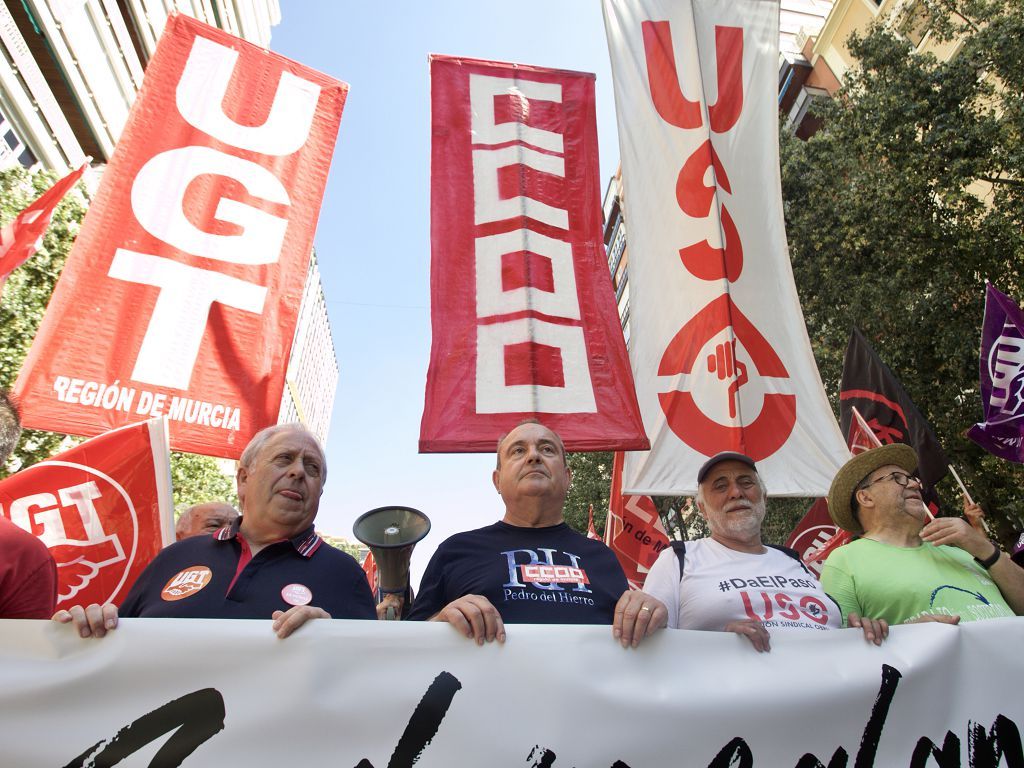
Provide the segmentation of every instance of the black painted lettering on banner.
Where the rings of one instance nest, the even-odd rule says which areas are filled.
[[[960,768],[961,764],[960,757],[960,751],[961,743],[959,738],[951,732],[947,731],[942,747],[938,748],[929,737],[921,737],[918,741],[910,761],[910,768],[925,768],[929,758],[934,760],[936,768]]]
[[[539,745],[535,745],[531,750],[527,757],[527,761],[533,761],[529,763],[529,768],[551,768],[556,758],[556,754],[547,748],[543,748]]]
[[[968,752],[970,768],[996,768],[1000,765],[1001,757],[1005,759],[1007,768],[1022,768],[1024,764],[1024,753],[1019,730],[1013,721],[1000,714],[994,722],[989,732],[981,724],[970,722],[968,728]]]
[[[225,712],[223,697],[216,689],[208,688],[195,691],[172,701],[137,719],[117,732],[110,740],[98,742],[67,764],[64,768],[107,768],[115,765],[165,734],[175,731],[149,763],[151,768],[177,768],[199,746],[224,728]]]
[[[225,709],[223,697],[216,689],[208,688],[195,691],[165,704],[124,727],[108,740],[101,740],[68,763],[64,768],[110,768],[162,736],[172,734],[149,763],[150,768],[176,768],[203,743],[225,728]],[[412,768],[438,732],[462,683],[451,673],[443,671],[436,676],[415,708],[388,763],[388,768]],[[973,721],[967,722],[968,768],[1024,768],[1024,751],[1018,725],[1000,713],[990,728]],[[902,675],[894,666],[882,665],[880,686],[863,731],[853,768],[874,768],[884,726]],[[909,761],[910,768],[925,768],[932,760],[937,768],[961,768],[960,754],[961,740],[948,730],[940,749],[927,735],[918,740]],[[754,768],[754,758],[750,747],[741,736],[730,740],[708,764],[708,768]],[[844,747],[838,746],[826,766],[813,753],[806,753],[795,763],[795,768],[848,768],[849,754]],[[528,768],[555,768],[556,753],[538,744],[527,755]],[[625,762],[615,759],[610,768],[631,768]],[[355,768],[375,768],[366,757]]]
[[[874,764],[878,746],[887,715],[902,674],[892,666],[882,664],[882,681],[868,720],[863,732],[860,744],[854,764],[854,768],[871,768]],[[848,754],[844,748],[839,747],[835,751],[826,768],[847,768]],[[812,754],[808,753],[801,757],[797,764],[797,768],[825,768],[818,758]]]
[[[461,682],[447,671],[442,671],[433,681],[416,707],[388,763],[388,768],[410,768],[419,758],[422,752],[435,736],[448,710],[455,695],[462,687]],[[373,768],[371,763],[365,758],[357,764],[356,768]]]
[[[708,768],[753,768],[753,756],[749,747],[741,737],[735,737],[723,747],[708,766]]]

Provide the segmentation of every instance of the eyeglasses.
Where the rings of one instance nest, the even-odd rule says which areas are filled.
[[[891,479],[898,485],[904,488],[908,486],[911,481],[921,486],[921,481],[919,477],[898,471],[894,471],[860,486],[859,489],[865,489],[876,483]]]

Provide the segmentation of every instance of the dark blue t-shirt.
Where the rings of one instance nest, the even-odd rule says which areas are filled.
[[[334,619],[376,619],[375,604],[364,572],[351,556],[323,542],[311,528],[293,539],[270,544],[259,551],[235,577],[242,549],[237,533],[238,522],[234,526],[212,535],[201,535],[179,541],[162,550],[137,579],[119,610],[122,617],[270,619],[275,610],[285,611],[297,604],[307,604],[325,609]]]
[[[583,537],[563,523],[552,527],[528,528],[498,522],[487,527],[454,535],[440,545],[428,565],[409,616],[409,620],[428,620],[454,599],[471,594],[483,595],[494,605],[506,623],[595,624],[613,624],[615,604],[627,587],[625,576],[614,554],[603,543]]]

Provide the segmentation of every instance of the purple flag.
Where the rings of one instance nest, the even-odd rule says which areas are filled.
[[[980,354],[980,382],[985,421],[973,426],[967,433],[968,437],[999,458],[1024,464],[1024,314],[1018,305],[991,285],[987,284],[985,313]]]

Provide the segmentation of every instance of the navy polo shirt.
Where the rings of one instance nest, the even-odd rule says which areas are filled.
[[[248,544],[239,533],[241,519],[211,535],[195,536],[175,543],[162,550],[137,579],[118,611],[122,617],[168,618],[209,618],[270,619],[273,612],[304,604],[323,608],[335,619],[376,619],[375,603],[363,570],[351,556],[323,542],[312,526],[294,538],[272,543],[250,558]]]

